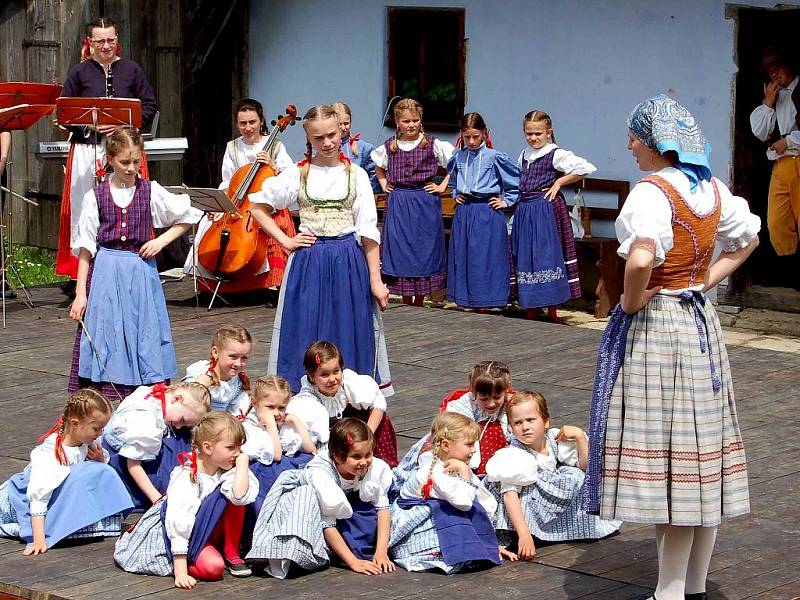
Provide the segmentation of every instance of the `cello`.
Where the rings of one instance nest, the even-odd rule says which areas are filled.
[[[231,279],[240,279],[254,275],[265,262],[270,236],[260,228],[251,213],[251,204],[248,198],[249,194],[259,191],[265,179],[277,175],[270,165],[255,161],[239,168],[232,176],[227,192],[229,198],[237,208],[236,212],[227,212],[212,223],[204,234],[198,246],[197,257],[199,264],[212,273],[217,280],[217,289],[224,277]],[[299,120],[296,107],[289,104],[285,109],[287,114],[278,116],[272,123],[274,127],[270,133],[262,151],[270,152],[279,134]]]

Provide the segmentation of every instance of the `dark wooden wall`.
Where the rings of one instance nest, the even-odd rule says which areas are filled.
[[[247,93],[247,39],[248,1],[238,0],[221,3],[213,0],[4,0],[0,5],[0,80],[41,82],[64,81],[70,68],[80,61],[80,41],[84,35],[85,24],[102,15],[117,21],[123,57],[130,58],[140,64],[154,89],[160,110],[158,137],[188,137],[189,149],[183,160],[150,163],[151,177],[165,184],[214,185],[218,183],[222,152],[233,131],[232,103]],[[14,242],[53,248],[57,244],[59,207],[63,182],[64,162],[55,160],[40,161],[33,153],[39,142],[66,138],[65,134],[44,119],[29,131],[13,133],[12,189],[39,202],[39,207],[30,207],[17,200],[13,204]]]

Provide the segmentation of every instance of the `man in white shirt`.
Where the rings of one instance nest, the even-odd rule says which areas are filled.
[[[795,71],[783,55],[774,47],[765,47],[762,56],[763,69],[770,80],[764,86],[764,100],[750,115],[752,133],[759,139],[768,143],[767,158],[774,162],[768,197],[768,228],[772,244],[778,256],[790,256],[796,254],[798,243],[798,231],[800,227],[800,128],[800,116],[797,109],[800,104],[800,89]]]

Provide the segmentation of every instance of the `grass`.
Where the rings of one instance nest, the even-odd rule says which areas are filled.
[[[26,286],[35,286],[55,283],[66,281],[67,277],[55,275],[54,271],[56,251],[35,247],[18,245],[14,244],[12,253],[13,265]],[[20,283],[14,270],[9,268],[6,275],[13,287],[17,287]]]

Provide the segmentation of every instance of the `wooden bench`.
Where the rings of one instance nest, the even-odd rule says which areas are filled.
[[[598,318],[606,317],[618,302],[623,290],[624,274],[624,261],[617,255],[618,243],[616,238],[590,236],[575,240],[579,269],[591,277],[581,277],[582,281],[595,279],[592,275],[597,275],[597,284],[593,292],[596,297],[594,314]],[[612,193],[617,195],[617,208],[608,208],[594,207],[587,203],[590,217],[595,220],[615,220],[619,213],[630,188],[629,182],[625,181],[594,178],[586,178],[576,189],[582,188],[586,192]],[[449,190],[441,195],[442,209],[446,238],[449,238],[456,204]],[[387,194],[376,194],[379,226],[382,226]],[[506,210],[513,214],[513,207]],[[590,201],[584,193],[584,200]],[[591,269],[587,269],[587,265],[592,265]]]

